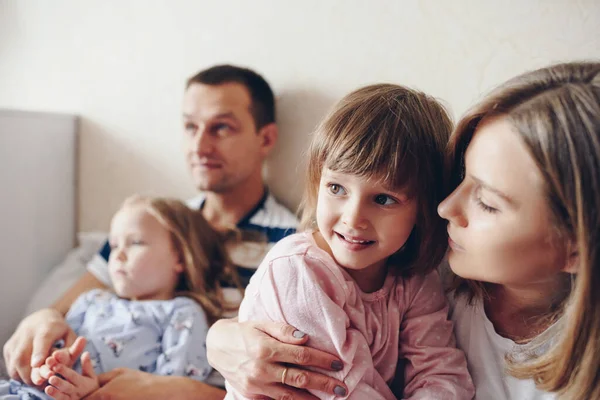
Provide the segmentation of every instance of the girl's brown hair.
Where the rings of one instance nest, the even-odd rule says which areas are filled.
[[[495,90],[463,117],[450,139],[448,152],[453,184],[457,187],[463,176],[465,151],[480,121],[484,118],[499,115],[506,117],[513,125],[528,149],[544,179],[546,196],[556,230],[561,238],[573,245],[578,262],[578,272],[567,294],[553,314],[539,317],[557,321],[554,327],[559,332],[553,337],[541,335],[534,348],[550,348],[540,355],[532,351],[533,356],[524,362],[508,359],[508,371],[517,378],[533,378],[540,389],[557,392],[561,398],[572,400],[600,399],[600,78],[600,62],[576,62],[556,65],[530,72],[510,80]],[[485,284],[454,276],[453,286],[457,294],[465,293],[472,299],[485,295]]]
[[[235,268],[228,256],[224,243],[225,238],[222,234],[214,230],[203,217],[200,211],[191,209],[179,200],[173,199],[146,197],[136,195],[129,198],[124,202],[123,207],[132,206],[141,206],[163,226],[169,231],[174,249],[179,256],[183,269],[178,283],[175,289],[175,295],[188,297],[194,299],[203,307],[212,323],[222,316],[225,311],[233,311],[237,309],[237,304],[229,304],[225,301],[221,284],[226,282],[235,286],[241,290],[241,285]]]
[[[318,190],[323,168],[345,173],[381,180],[392,189],[408,188],[418,203],[417,223],[405,245],[389,260],[399,267],[402,274],[408,276],[415,272],[426,273],[437,267],[445,254],[447,243],[445,222],[437,215],[436,208],[447,192],[443,172],[444,150],[452,128],[452,122],[447,112],[441,104],[433,98],[421,92],[393,84],[376,84],[359,89],[344,97],[334,108],[315,132],[308,151],[308,167],[305,193],[302,205],[302,229],[314,229]]]

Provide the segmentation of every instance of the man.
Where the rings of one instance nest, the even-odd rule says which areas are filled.
[[[272,150],[279,135],[275,121],[275,105],[273,93],[267,82],[258,74],[248,69],[227,65],[219,65],[200,72],[188,80],[183,103],[184,143],[185,156],[195,185],[201,194],[189,202],[189,206],[200,208],[207,221],[218,230],[236,228],[240,233],[240,240],[230,248],[230,254],[245,285],[267,251],[276,241],[294,232],[297,222],[295,216],[277,202],[267,189],[262,174],[263,162]],[[69,345],[74,339],[74,334],[64,321],[64,316],[75,299],[82,293],[93,288],[106,288],[109,284],[107,265],[110,249],[108,242],[88,266],[88,271],[52,308],[41,310],[24,319],[4,348],[4,356],[10,376],[31,384],[31,368],[42,364],[55,340],[64,339]],[[180,399],[200,397],[204,399],[223,398],[224,392],[207,384],[180,377],[161,377],[131,370],[119,369],[100,376],[103,387],[89,397],[93,399],[108,395],[112,398],[142,399],[174,397]],[[229,287],[224,293],[230,301],[240,301],[239,292]]]

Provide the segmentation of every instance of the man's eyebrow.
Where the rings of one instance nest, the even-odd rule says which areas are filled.
[[[232,112],[225,112],[221,113],[211,117],[211,119],[226,118],[237,119],[234,113]],[[189,119],[193,118],[193,115],[187,113],[183,113],[183,117]]]

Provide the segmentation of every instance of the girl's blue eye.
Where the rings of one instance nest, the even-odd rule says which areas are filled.
[[[375,197],[375,202],[380,205],[388,205],[392,204],[397,203],[397,201],[391,197],[387,195],[383,194],[380,194]]]

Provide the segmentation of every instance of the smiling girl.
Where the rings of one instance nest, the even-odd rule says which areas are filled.
[[[338,356],[343,362],[332,376],[344,382],[347,388],[336,386],[332,393],[311,391],[318,398],[396,399],[390,387],[395,376],[399,357],[408,359],[404,391],[406,398],[471,399],[474,393],[463,353],[455,347],[452,323],[447,320],[448,308],[440,280],[434,269],[442,259],[447,246],[443,221],[436,215],[436,205],[444,194],[443,153],[452,125],[443,107],[428,95],[396,85],[379,84],[362,88],[346,96],[317,130],[309,149],[307,182],[303,214],[304,232],[285,238],[271,250],[251,280],[240,308],[239,321],[264,320],[286,322],[310,337],[309,345]],[[293,367],[280,366],[281,385],[289,384],[296,374]],[[245,398],[228,384],[228,399]]]

